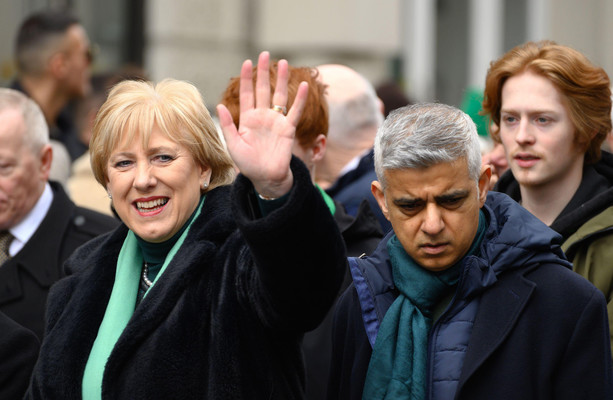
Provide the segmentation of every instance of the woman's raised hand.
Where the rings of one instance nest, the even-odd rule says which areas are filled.
[[[230,154],[241,173],[250,179],[258,193],[266,197],[276,198],[288,193],[293,183],[293,176],[289,167],[296,128],[301,116],[307,96],[308,86],[306,82],[301,83],[291,108],[285,113],[287,102],[288,63],[284,60],[278,61],[277,82],[271,103],[271,94],[269,67],[270,61],[268,52],[261,52],[258,61],[255,94],[252,73],[252,64],[249,59],[243,63],[240,76],[240,113],[238,130],[234,124],[230,113],[224,105],[217,105],[217,111],[221,126]]]

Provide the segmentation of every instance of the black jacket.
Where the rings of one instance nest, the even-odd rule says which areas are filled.
[[[304,352],[306,373],[306,400],[313,400],[325,399],[332,351],[332,335],[333,309],[331,309],[322,322],[317,328],[305,334],[302,347]],[[343,237],[347,250],[347,256],[357,257],[363,254],[370,254],[375,250],[383,235],[379,222],[372,212],[367,199],[362,201],[355,217],[346,213],[342,204],[335,201],[336,209],[334,217]],[[345,276],[339,291],[339,295],[351,284],[351,272],[346,268]]]
[[[295,183],[285,204],[262,218],[254,218],[252,184],[240,175],[232,188],[220,187],[207,193],[204,205],[177,254],[137,308],[110,355],[103,378],[102,399],[302,399],[304,387],[304,374],[299,340],[304,332],[317,326],[328,310],[341,282],[345,257],[342,240],[327,206],[311,182],[309,172],[294,158],[292,165]],[[27,399],[79,399],[81,395],[83,372],[111,293],[118,255],[128,229],[122,225],[112,233],[96,239],[79,249],[66,264],[76,273],[57,283],[51,291],[47,316],[47,329]]]
[[[581,182],[579,187],[569,202],[553,222],[550,227],[562,235],[564,239],[562,247],[567,257],[573,264],[573,270],[593,283],[605,296],[608,303],[609,329],[611,333],[611,345],[613,349],[613,270],[612,266],[613,252],[613,154],[603,151],[602,158],[594,165],[585,165]],[[511,171],[507,171],[498,182],[495,189],[508,194],[517,201],[521,200],[520,188]]]
[[[49,289],[53,283],[64,276],[63,263],[77,247],[97,236],[113,229],[120,223],[117,219],[85,208],[78,207],[70,200],[60,184],[50,181],[53,192],[53,201],[45,217],[34,234],[20,251],[0,268],[0,310],[21,325],[32,331],[41,339],[43,335],[45,306]]]
[[[13,400],[22,399],[28,386],[31,373],[37,358],[39,347],[39,341],[33,333],[19,325],[2,313],[0,313],[0,399],[7,400]]]
[[[362,201],[366,199],[369,203],[372,211],[381,225],[382,230],[385,234],[391,229],[391,225],[382,212],[377,201],[371,191],[371,183],[377,179],[374,167],[374,151],[372,148],[368,153],[361,158],[356,168],[341,176],[326,192],[337,201],[343,204],[345,208],[350,215],[357,215],[358,210],[361,206]]]
[[[581,184],[572,198],[550,227],[562,235],[565,240],[575,232],[587,221],[613,205],[613,154],[602,150],[602,158],[594,165],[585,165]],[[508,195],[516,201],[521,201],[521,196],[519,184],[509,168],[501,177],[495,186],[494,190]]]

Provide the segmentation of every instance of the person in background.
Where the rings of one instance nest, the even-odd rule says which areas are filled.
[[[492,176],[490,182],[490,189],[493,189],[501,176],[507,171],[509,166],[504,149],[503,144],[494,142],[492,148],[488,151],[482,154],[482,163],[490,166],[492,171]]]
[[[71,162],[86,151],[87,147],[79,140],[70,106],[71,101],[83,98],[91,91],[90,77],[93,54],[87,33],[77,18],[65,10],[48,9],[30,15],[21,24],[16,35],[15,48],[15,58],[17,62],[17,79],[12,83],[11,88],[24,92],[40,106],[47,122],[55,153],[54,168],[58,172],[53,177],[65,184],[69,175]]]
[[[613,325],[613,269],[610,264],[613,257],[613,155],[599,149],[612,128],[610,80],[606,72],[593,64],[581,53],[571,48],[548,41],[525,43],[512,49],[490,65],[487,75],[483,108],[493,122],[492,136],[504,147],[510,170],[501,177],[494,189],[507,194],[563,237],[562,248],[577,273],[590,280],[607,298],[609,322]]]
[[[252,63],[247,59],[240,71],[240,123],[237,129],[226,106],[216,108],[227,145],[227,151],[197,89],[189,83],[166,78],[158,84],[126,80],[114,86],[97,115],[90,147],[93,169],[98,180],[111,194],[113,205],[123,224],[112,232],[83,245],[65,264],[72,274],[55,285],[49,299],[46,333],[26,399],[129,399],[302,399],[304,382],[300,340],[304,333],[318,325],[334,300],[347,265],[343,241],[326,204],[313,184],[305,164],[291,156],[295,131],[306,102],[308,84],[301,84],[294,99],[287,97],[288,63],[280,60],[276,89],[271,96],[268,51],[259,56],[255,89],[252,83]],[[242,171],[235,181],[234,164]]]
[[[387,117],[393,110],[415,103],[403,91],[399,84],[394,81],[387,81],[382,83],[381,83],[375,88],[376,94],[383,103],[384,107],[384,117]]]
[[[65,275],[63,263],[77,247],[89,240],[116,227],[119,223],[116,219],[85,208],[77,207],[69,198],[59,183],[49,180],[50,168],[54,154],[49,143],[48,128],[41,110],[35,102],[20,92],[2,87],[0,91],[0,238],[8,257],[2,260],[0,271],[0,310],[19,324],[34,332],[41,339],[43,335],[45,306],[49,289],[53,283]]]
[[[312,180],[317,175],[322,159],[326,157],[328,146],[327,136],[329,123],[328,114],[328,106],[324,93],[326,88],[319,78],[317,70],[309,67],[290,67],[287,86],[289,99],[294,98],[301,82],[306,82],[309,86],[305,108],[297,125],[292,153],[306,165]],[[316,184],[315,184],[326,203],[342,235],[349,256],[357,256],[371,253],[376,247],[383,235],[377,220],[365,201],[355,217],[348,214],[341,203],[333,199]],[[325,399],[326,383],[329,370],[331,347],[332,310],[317,328],[305,334],[302,346],[306,363],[306,399]],[[222,95],[221,103],[227,107],[231,114],[235,125],[240,126],[240,77],[233,77]],[[277,64],[270,65],[271,95],[276,90]],[[345,277],[339,290],[339,294],[351,284],[351,275],[347,267]],[[291,99],[288,106],[293,105]]]
[[[388,221],[381,213],[377,203],[370,190],[371,182],[376,179],[373,160],[372,148],[377,130],[383,120],[384,105],[378,97],[371,83],[356,71],[344,65],[326,64],[317,67],[322,82],[326,87],[326,99],[329,105],[329,127],[327,152],[318,162],[315,178],[316,182],[333,198],[342,204],[350,215],[356,215],[360,209],[365,207],[362,203],[366,199],[380,223],[383,232],[387,232],[391,227]]]
[[[35,334],[21,326],[0,311],[0,398],[4,400],[21,400],[26,392],[31,374],[37,358],[39,349],[39,341]]]
[[[490,166],[481,164],[480,144],[474,121],[459,109],[442,104],[424,103],[397,109],[388,116],[377,134],[375,145],[375,163],[378,179],[372,186],[373,192],[393,228],[370,257],[349,258],[354,283],[342,296],[335,311],[333,361],[328,393],[329,400],[360,399],[471,399],[608,399],[613,397],[613,372],[604,295],[589,282],[573,272],[560,247],[561,237],[505,194],[489,192]]]

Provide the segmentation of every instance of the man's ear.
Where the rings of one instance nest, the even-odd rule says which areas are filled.
[[[386,202],[384,191],[382,186],[379,181],[373,181],[371,184],[371,190],[385,218],[389,220],[389,211]]]
[[[47,181],[49,178],[53,156],[53,151],[51,145],[45,145],[40,151],[39,158],[40,156],[40,170],[41,178]]]
[[[481,172],[478,183],[479,195],[480,207],[482,207],[486,200],[487,194],[490,189],[490,181],[492,174],[492,170],[490,164],[483,164],[481,167]]]
[[[327,138],[324,134],[319,134],[315,140],[312,149],[312,160],[314,164],[318,162],[324,157],[326,150]]]

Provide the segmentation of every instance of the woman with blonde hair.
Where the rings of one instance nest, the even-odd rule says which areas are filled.
[[[233,164],[195,87],[185,82],[166,80],[156,85],[144,82],[123,82],[114,87],[98,114],[90,147],[96,179],[106,188],[123,225],[113,232],[89,242],[73,254],[65,266],[72,274],[52,288],[48,306],[46,332],[27,398],[98,399],[204,398],[211,399],[302,399],[303,376],[299,342],[302,334],[318,325],[332,303],[343,274],[345,255],[342,240],[324,201],[313,186],[305,166],[290,156],[293,136],[305,102],[307,85],[302,84],[288,113],[281,113],[287,103],[287,62],[280,62],[276,89],[271,99],[268,71],[269,55],[265,51],[259,58],[255,91],[251,81],[251,61],[245,61],[241,73],[241,119],[238,130],[224,105],[217,108],[230,154],[241,173],[231,187]]]

